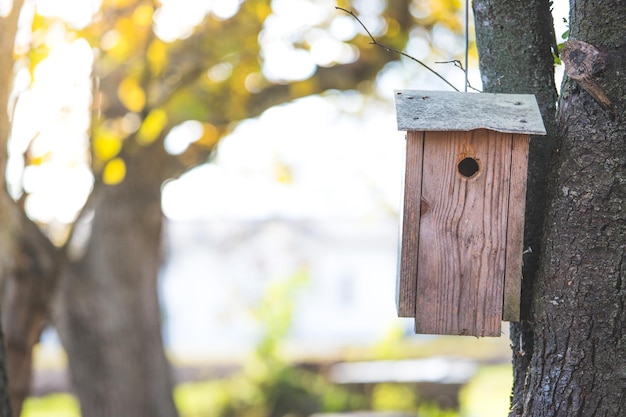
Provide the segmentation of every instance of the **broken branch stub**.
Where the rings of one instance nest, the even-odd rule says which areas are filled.
[[[616,112],[610,99],[598,84],[595,76],[606,68],[607,64],[606,54],[594,46],[585,42],[577,40],[568,40],[563,47],[561,54],[561,58],[565,65],[565,70],[567,75],[574,80],[598,102],[601,106],[610,111],[613,116],[616,116]]]

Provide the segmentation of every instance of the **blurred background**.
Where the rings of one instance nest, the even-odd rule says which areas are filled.
[[[59,252],[61,271],[48,297],[50,306],[39,342],[34,346],[32,386],[22,408],[22,416],[70,416],[87,415],[89,391],[100,385],[104,402],[108,385],[126,384],[97,372],[112,368],[106,347],[114,344],[116,366],[147,369],[138,380],[124,375],[125,382],[172,378],[173,400],[180,416],[319,416],[363,410],[424,416],[504,416],[508,409],[511,374],[507,322],[499,339],[414,335],[412,320],[396,318],[395,303],[399,210],[402,192],[404,133],[396,131],[393,89],[451,90],[449,86],[412,60],[376,47],[355,18],[334,6],[353,10],[376,39],[426,63],[463,91],[464,71],[444,61],[462,60],[465,52],[464,2],[453,0],[264,0],[27,0],[23,2],[0,0],[0,13],[9,16],[12,6],[21,8],[14,52],[15,65],[10,98],[12,121],[6,179],[11,196]],[[479,90],[481,85],[470,14],[469,83]],[[554,2],[558,36],[566,30],[564,2]],[[172,370],[152,373],[163,350]]]

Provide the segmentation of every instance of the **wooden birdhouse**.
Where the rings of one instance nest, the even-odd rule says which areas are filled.
[[[502,321],[518,321],[519,317],[528,149],[530,135],[546,135],[545,129],[534,95],[441,92],[404,90],[395,92],[398,130],[406,131],[406,165],[397,296],[398,316],[415,317],[415,333],[486,336],[500,336]]]

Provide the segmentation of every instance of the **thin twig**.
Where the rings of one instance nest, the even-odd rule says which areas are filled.
[[[471,84],[467,79],[467,71],[459,60],[451,60],[449,61],[438,61],[434,63],[439,64],[449,64],[451,63],[456,67],[462,70],[466,75],[466,86],[471,89],[477,92],[481,92],[481,91],[471,85]]]
[[[439,64],[449,64],[451,63],[456,67],[464,71],[464,68],[461,62],[460,61],[455,59],[456,60],[442,61],[437,61],[434,63]]]
[[[370,32],[360,19],[357,17],[355,13],[351,11],[338,6],[335,7],[335,8],[351,15],[361,26],[366,32],[369,36],[371,40],[370,44],[375,45],[389,52],[395,53],[410,59],[416,62],[438,77],[456,91],[460,91],[458,89],[440,74],[425,64],[421,61],[412,56],[388,46],[382,44],[377,41]]]

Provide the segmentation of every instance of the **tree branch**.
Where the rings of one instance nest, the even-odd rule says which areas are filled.
[[[343,11],[351,15],[361,26],[367,33],[371,40],[370,44],[377,46],[389,52],[395,53],[410,59],[416,62],[436,76],[456,91],[460,91],[458,89],[440,74],[415,57],[393,48],[380,43],[375,39],[371,33],[363,23],[356,15],[355,13],[351,11],[338,6],[336,6],[335,9]]]
[[[603,89],[599,86],[595,75],[603,70],[606,66],[606,55],[592,45],[582,41],[570,39],[565,43],[561,52],[561,58],[565,65],[565,70],[567,75],[574,80],[598,102],[604,108],[612,114],[613,118],[617,118],[617,113],[611,101]]]
[[[455,59],[456,60],[444,61],[438,61],[434,63],[439,64],[447,64],[452,63],[455,67],[460,69],[466,74],[467,74],[467,70],[466,69],[460,61]],[[467,87],[477,92],[481,92],[482,91],[472,86],[469,81],[466,81],[467,85]]]

